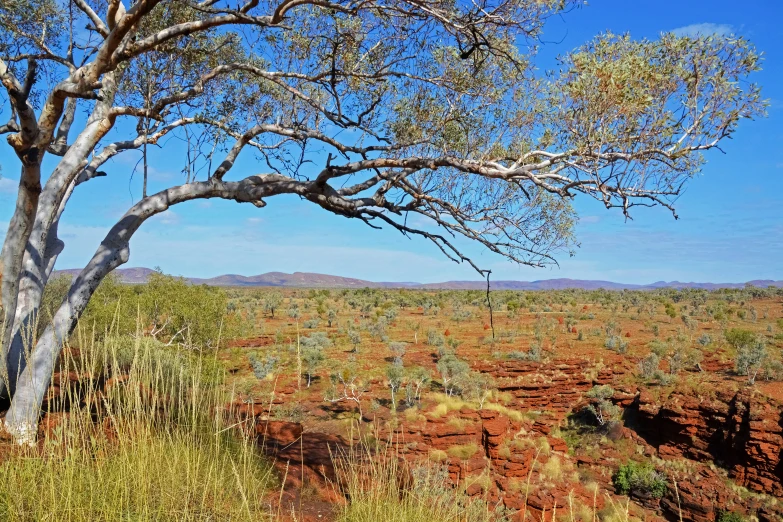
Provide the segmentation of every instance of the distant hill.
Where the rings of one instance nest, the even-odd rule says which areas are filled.
[[[305,288],[387,288],[481,290],[486,289],[486,281],[452,281],[424,284],[413,282],[375,282],[352,278],[317,273],[297,272],[290,274],[279,272],[270,272],[264,274],[249,276],[230,274],[209,278],[186,278],[190,283],[227,287],[282,287]],[[723,288],[742,288],[748,285],[760,287],[783,287],[783,280],[755,280],[744,283],[703,283],[674,281],[670,282],[660,281],[648,285],[628,284],[598,280],[584,280],[560,278],[534,281],[519,281],[507,280],[491,281],[491,289],[496,290],[556,290],[573,288],[588,290],[604,289],[609,290],[649,290],[661,288],[695,288],[711,290]],[[145,283],[153,270],[146,268],[124,268],[115,271],[121,281],[131,284]],[[80,269],[55,270],[55,275],[60,274],[74,276],[78,275]]]

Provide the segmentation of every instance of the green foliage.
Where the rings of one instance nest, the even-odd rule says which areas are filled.
[[[300,343],[303,347],[310,348],[327,348],[332,346],[332,342],[328,336],[325,332],[314,332],[308,336],[302,336],[300,339]]]
[[[632,461],[620,466],[618,470],[613,476],[613,484],[620,493],[627,495],[634,493],[645,496],[650,496],[654,498],[661,498],[667,492],[667,483],[666,476],[662,473],[658,472],[652,464],[648,463],[638,463]]]
[[[465,361],[460,359],[454,354],[449,352],[441,356],[437,364],[437,369],[441,376],[444,389],[449,397],[455,392],[458,378],[467,373],[470,369],[469,364]]]
[[[586,408],[595,418],[599,425],[602,426],[618,417],[620,413],[620,408],[611,402],[611,399],[615,393],[613,388],[608,385],[595,385],[584,395],[592,401]]]
[[[254,374],[257,379],[262,380],[275,371],[279,362],[279,358],[271,354],[266,354],[263,360],[254,354],[249,354],[248,357]]]
[[[638,365],[640,370],[640,375],[645,379],[652,379],[659,370],[659,366],[660,362],[659,356],[655,353],[650,353],[649,355],[640,361]]]
[[[716,519],[716,522],[745,522],[746,518],[740,514],[736,512],[725,510],[720,510]]]
[[[236,312],[229,312],[228,299],[224,289],[202,285],[190,285],[185,280],[156,272],[151,274],[147,284],[134,285],[122,284],[116,276],[111,275],[104,279],[96,291],[79,323],[83,329],[94,330],[96,340],[102,339],[110,333],[114,335],[135,335],[139,326],[143,333],[164,342],[192,347],[215,348],[220,339],[235,338],[243,333],[241,316]],[[53,314],[64,298],[70,285],[70,277],[61,276],[53,279],[46,287],[42,301],[41,314],[38,326],[40,332],[50,322]]]
[[[479,403],[479,410],[483,408],[484,403],[491,393],[495,385],[494,380],[490,374],[471,370],[460,375],[457,379],[457,385],[461,391],[462,396],[467,400]]]
[[[311,385],[313,375],[321,366],[325,359],[325,355],[320,345],[307,346],[302,352],[302,360],[307,378],[307,387]]]
[[[746,344],[739,348],[735,360],[735,369],[737,373],[748,377],[749,384],[754,384],[757,376],[769,356],[764,341],[757,338],[750,343]]]
[[[754,343],[756,339],[755,333],[749,330],[738,328],[727,329],[724,335],[728,344],[737,350],[747,347]]]

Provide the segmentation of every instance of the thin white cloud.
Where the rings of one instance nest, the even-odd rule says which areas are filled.
[[[258,217],[251,217],[246,219],[247,224],[252,225],[257,225],[263,222],[263,219]]]
[[[158,219],[161,224],[168,225],[172,225],[177,224],[180,220],[180,216],[172,210],[167,210],[159,215]]]
[[[677,36],[685,36],[692,37],[716,35],[721,36],[726,36],[734,33],[735,31],[734,27],[729,24],[703,23],[696,23],[674,29],[670,31]]]
[[[0,177],[0,193],[17,193],[19,181],[8,178]]]

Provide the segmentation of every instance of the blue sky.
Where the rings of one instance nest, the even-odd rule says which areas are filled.
[[[471,245],[461,244],[481,267],[493,270],[493,279],[535,280],[561,277],[643,283],[661,280],[739,282],[754,279],[783,279],[783,49],[783,2],[768,0],[728,1],[684,0],[591,0],[590,5],[549,23],[543,39],[548,42],[542,49],[542,67],[550,64],[553,57],[574,48],[601,31],[630,32],[634,38],[654,38],[662,31],[701,32],[732,32],[749,38],[764,55],[763,71],[755,76],[770,104],[768,118],[744,122],[733,140],[724,146],[726,154],[710,153],[702,175],[693,181],[678,202],[679,222],[663,209],[637,209],[632,222],[588,199],[575,203],[581,218],[576,234],[581,246],[574,257],[559,256],[560,267],[534,269],[515,265]],[[204,277],[227,273],[254,274],[272,271],[309,271],[375,280],[428,282],[478,278],[472,268],[446,260],[435,247],[422,239],[408,239],[391,230],[375,231],[363,224],[331,215],[308,203],[289,197],[270,198],[265,209],[219,201],[186,203],[147,222],[132,240],[130,261],[126,266],[160,266],[168,273]],[[109,177],[95,180],[77,189],[59,229],[67,247],[58,260],[58,268],[82,267],[109,228],[140,195],[139,178],[130,179],[137,155],[108,164]],[[19,163],[4,143],[0,149],[0,239],[11,216]],[[182,180],[175,157],[183,152],[175,141],[152,154],[152,191]],[[264,170],[248,157],[237,165],[234,177]]]

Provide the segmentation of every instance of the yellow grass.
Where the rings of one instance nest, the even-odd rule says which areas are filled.
[[[205,377],[205,363],[197,357],[180,354],[171,358],[172,347],[164,349],[150,339],[133,341],[108,336],[102,343],[82,350],[80,359],[67,359],[65,366],[81,375],[84,385],[78,395],[67,386],[62,387],[56,401],[83,404],[62,417],[59,425],[44,436],[41,448],[14,448],[0,465],[0,520],[37,521],[183,520],[263,520],[271,517],[266,496],[275,483],[271,468],[257,452],[254,442],[231,426],[235,422],[224,414],[224,406],[229,398]],[[125,377],[107,387],[105,394],[97,394],[99,374]]]

